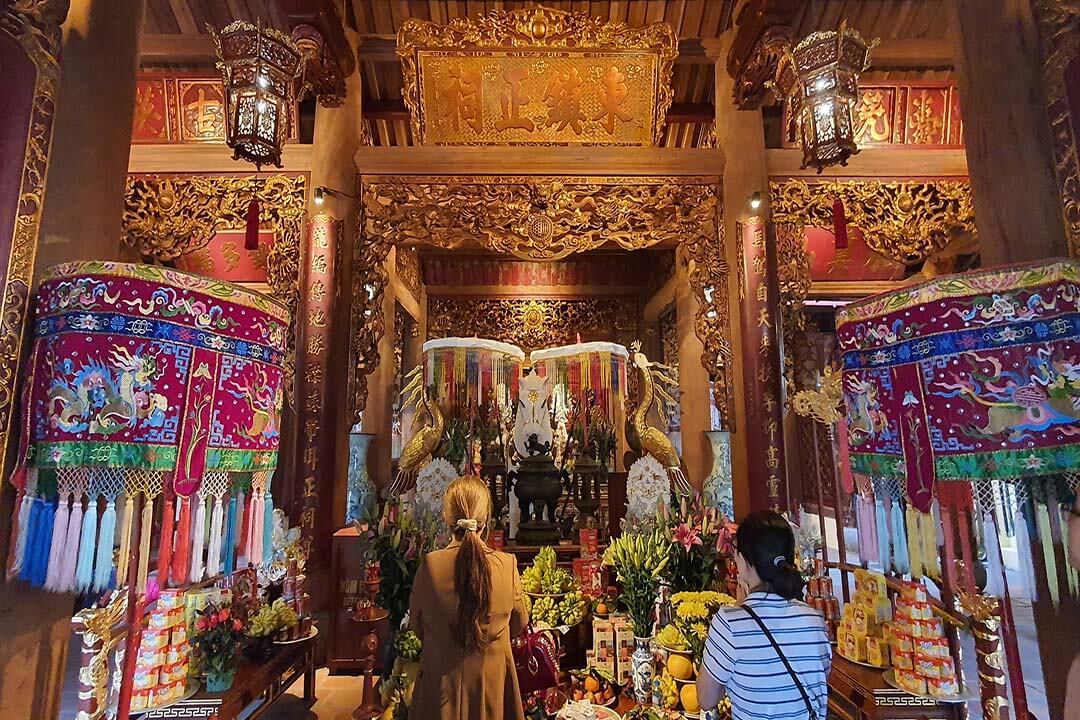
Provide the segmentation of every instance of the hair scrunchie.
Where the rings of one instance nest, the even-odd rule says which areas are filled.
[[[469,518],[464,518],[457,520],[456,525],[457,529],[462,529],[468,532],[477,532],[479,527],[477,520]]]

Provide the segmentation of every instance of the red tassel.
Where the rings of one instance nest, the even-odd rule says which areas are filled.
[[[190,511],[191,499],[178,496],[177,499],[181,504],[180,516],[176,534],[175,550],[172,554],[172,567],[171,578],[174,584],[181,585],[187,583],[188,571],[188,557],[190,553],[190,544],[191,516]]]
[[[848,246],[848,240],[846,219],[842,200],[838,196],[833,203],[833,224],[835,247],[837,250],[846,249]]]
[[[260,206],[257,198],[253,197],[249,204],[246,219],[245,238],[245,242],[244,246],[245,250],[253,251],[258,249],[259,241],[260,217]]]
[[[157,578],[158,586],[162,589],[168,588],[168,579],[172,556],[172,539],[174,527],[174,505],[172,493],[166,493],[163,510],[161,530],[161,540],[158,553],[158,561]]]

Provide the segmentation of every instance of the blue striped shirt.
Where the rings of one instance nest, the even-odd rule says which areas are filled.
[[[808,716],[806,703],[771,643],[754,619],[741,607],[723,608],[714,616],[705,644],[703,666],[716,681],[724,686],[731,701],[733,720],[805,720]],[[802,602],[786,600],[775,594],[754,591],[745,601],[763,621],[780,646],[807,693],[820,720],[825,720],[828,694],[827,680],[831,664],[832,649],[828,639],[824,618],[814,609]]]

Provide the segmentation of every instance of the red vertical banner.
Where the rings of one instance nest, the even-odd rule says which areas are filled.
[[[740,301],[747,424],[747,437],[750,498],[750,510],[769,508],[781,511],[788,507],[785,472],[782,419],[783,411],[780,316],[778,310],[779,288],[775,242],[769,242],[767,228],[759,218],[752,218],[749,222],[739,225],[741,266]]]
[[[299,301],[296,316],[297,335],[295,397],[299,431],[296,478],[301,482],[300,492],[294,495],[293,517],[299,516],[299,524],[310,557],[330,557],[332,532],[345,521],[334,517],[333,438],[333,400],[328,397],[328,359],[333,311],[337,249],[342,223],[321,212],[309,221],[308,238],[301,259]]]

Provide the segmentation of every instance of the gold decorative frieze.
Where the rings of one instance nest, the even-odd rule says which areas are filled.
[[[1070,256],[1080,258],[1080,148],[1080,102],[1069,96],[1066,77],[1067,66],[1080,64],[1080,4],[1061,0],[1035,0],[1033,9],[1040,31],[1043,48],[1043,75],[1057,176],[1061,188],[1064,216]]]
[[[0,6],[0,35],[17,43],[32,65],[34,74],[25,88],[29,99],[32,82],[32,97],[27,108],[12,90],[19,87],[19,74],[10,67],[5,71],[12,74],[6,98],[9,115],[25,114],[26,121],[21,130],[25,138],[25,148],[20,150],[22,162],[15,165],[19,180],[15,190],[15,178],[5,174],[3,179],[17,195],[12,216],[0,220],[0,227],[8,237],[2,238],[5,256],[0,258],[0,351],[0,457],[4,456],[9,440],[16,436],[11,427],[30,289],[33,278],[53,130],[54,106],[60,72],[58,57],[61,41],[61,26],[66,16],[69,3],[65,0],[20,0]]]
[[[404,20],[397,37],[397,52],[403,64],[403,96],[410,110],[413,134],[422,145],[589,145],[654,146],[661,140],[665,117],[672,100],[671,77],[678,41],[671,26],[660,22],[639,29],[617,21],[606,22],[581,13],[538,7],[514,11],[494,11],[477,19],[455,18],[447,26],[413,18]]]
[[[379,177],[363,184],[364,234],[370,238],[381,237],[388,241],[431,245],[448,250],[477,245],[531,261],[553,261],[612,242],[629,251],[661,244],[677,244],[687,238],[716,238],[717,194],[714,178],[437,177]]]
[[[636,303],[626,297],[600,297],[575,299],[434,297],[428,301],[428,337],[435,338],[458,336],[474,336],[493,339],[519,346],[527,352],[538,348],[572,344],[578,335],[585,341],[603,340],[627,345],[638,336]]]
[[[843,202],[848,225],[862,229],[867,246],[881,255],[908,264],[920,262],[958,237],[975,233],[975,221],[969,182],[954,180],[938,180],[887,182],[863,180],[813,181],[791,178],[770,182],[772,218],[775,223],[794,225],[799,231],[806,226],[832,228],[834,202],[839,197]]]
[[[403,246],[398,246],[395,253],[395,268],[396,274],[400,281],[410,292],[418,303],[421,299],[421,290],[423,283],[419,254],[415,249]]]
[[[379,363],[378,344],[384,333],[383,295],[388,279],[385,263],[391,247],[423,244],[445,249],[473,246],[533,261],[556,260],[612,243],[631,251],[658,245],[680,248],[698,304],[694,327],[705,348],[702,362],[717,386],[716,398],[727,428],[733,416],[731,405],[730,328],[725,255],[717,177],[678,177],[608,178],[471,176],[467,177],[363,177],[361,197],[363,219],[354,249],[354,267],[352,352],[354,373],[352,380],[354,421],[359,421],[367,400],[367,377]],[[541,318],[539,310],[533,307],[527,318]]]

